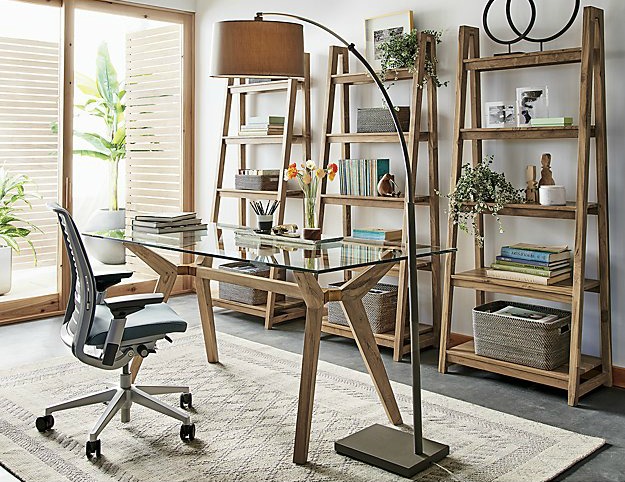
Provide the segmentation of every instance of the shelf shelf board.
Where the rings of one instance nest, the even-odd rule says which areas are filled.
[[[581,63],[581,48],[572,48],[568,49],[564,49],[525,53],[518,53],[470,59],[465,59],[464,62],[466,70],[481,71],[490,71],[549,66],[577,63]]]
[[[399,197],[365,196],[358,196],[335,194],[330,194],[326,193],[321,195],[322,202],[328,205],[334,205],[353,206],[379,208],[404,209],[405,205],[405,197]],[[430,196],[417,196],[415,200],[416,204],[421,205],[429,205]]]
[[[475,354],[474,341],[472,340],[448,349],[447,350],[447,358],[449,362],[487,371],[543,384],[567,390],[568,388],[569,369],[567,364],[550,371],[486,357]],[[585,355],[582,355],[579,370],[581,376],[601,366],[601,359]]]
[[[557,219],[575,219],[576,209],[576,202],[567,202],[567,204],[562,206],[546,206],[538,204],[507,204],[503,209],[498,212],[499,215],[514,216],[535,217]],[[588,203],[587,214],[594,215],[598,214],[598,203]],[[476,203],[463,203],[469,208]],[[493,205],[491,202],[487,204]]]
[[[216,190],[220,193],[221,197],[259,200],[276,199],[278,198],[278,191],[267,191],[245,190],[226,188],[220,188]],[[302,191],[298,190],[294,190],[290,191],[287,191],[287,197],[303,197]]]
[[[345,73],[343,74],[333,74],[331,77],[333,84],[346,84],[350,85],[365,84],[370,84],[375,82],[369,73]],[[390,70],[386,75],[384,81],[390,81],[409,80],[413,79],[413,74],[406,68]]]
[[[538,140],[551,139],[574,139],[578,138],[579,126],[565,126],[563,127],[516,127],[494,128],[466,128],[461,130],[461,140],[498,140],[500,139],[521,140],[540,139]],[[591,137],[595,137],[595,130],[593,126],[591,129]]]
[[[305,316],[305,306],[303,301],[297,299],[287,298],[284,300],[275,302],[275,314],[273,318],[274,325],[276,324]],[[244,313],[253,316],[264,318],[266,313],[266,304],[254,305],[228,300],[221,299],[217,297],[212,297],[213,306]]]
[[[331,334],[353,339],[354,337],[350,327],[348,326],[328,322],[327,316],[324,316],[322,326],[322,333]],[[420,343],[420,348],[424,348],[433,345],[433,340],[432,325],[419,323]],[[395,334],[394,330],[379,334],[374,334],[377,345],[392,348],[394,347]],[[404,336],[404,342],[408,348],[402,352],[406,354],[409,350],[410,331],[407,326]]]
[[[486,268],[481,268],[458,273],[452,275],[452,283],[454,287],[462,287],[487,292],[499,293],[530,298],[569,303],[571,303],[573,294],[573,289],[572,280],[568,280],[549,286],[516,281],[493,278],[486,275]],[[599,288],[599,280],[586,279],[584,285],[584,291],[597,292]]]
[[[381,133],[336,133],[327,135],[327,141],[333,143],[338,143],[342,144],[349,143],[392,143],[399,142],[398,137],[396,132],[385,132]],[[429,132],[424,131],[420,133],[419,140],[421,143],[429,140]],[[405,138],[408,139],[409,135],[408,131],[404,133]]]
[[[281,144],[283,141],[283,135],[261,135],[257,136],[225,136],[222,138],[226,144],[234,144],[238,145],[245,144]],[[303,135],[292,135],[292,143],[297,144],[304,142],[305,138]]]
[[[250,93],[250,94],[271,92],[274,91],[286,91],[290,82],[289,80],[277,80],[275,81],[270,81],[254,83],[250,84],[234,85],[228,87],[232,94],[243,93]],[[298,88],[302,86],[304,81],[303,79],[297,79]]]

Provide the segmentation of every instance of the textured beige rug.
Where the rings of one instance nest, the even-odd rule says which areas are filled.
[[[130,423],[113,422],[101,435],[103,456],[98,462],[88,461],[84,455],[86,433],[103,409],[102,405],[58,413],[54,430],[44,436],[34,429],[34,418],[43,411],[45,405],[102,388],[106,381],[116,384],[116,374],[86,367],[70,356],[0,375],[0,462],[26,481],[112,481],[135,482],[158,481],[386,481],[403,479],[335,454],[332,442],[373,423],[386,423],[386,418],[367,375],[320,361],[310,451],[310,464],[296,467],[291,461],[300,364],[300,356],[224,334],[218,336],[222,365],[210,366],[206,363],[199,329],[193,329],[147,359],[140,377],[144,383],[190,384],[193,392],[198,439],[188,445],[179,441],[179,423],[135,405]],[[441,464],[455,474],[454,478],[437,466],[421,474],[419,481],[547,481],[604,445],[604,441],[515,417],[429,392],[423,391],[424,436],[450,445],[452,454]],[[396,383],[394,387],[405,420],[410,420],[410,388]],[[164,398],[177,404],[176,395]]]

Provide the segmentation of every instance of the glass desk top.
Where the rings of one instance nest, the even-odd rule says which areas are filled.
[[[289,238],[277,241],[267,241],[256,236],[253,229],[225,224],[209,223],[206,231],[162,234],[151,234],[129,230],[92,233],[82,233],[86,236],[137,244],[142,246],[232,261],[245,261],[254,264],[319,274],[407,260],[407,253],[399,246],[384,246],[373,244],[359,243],[352,239],[332,242],[310,247],[298,246]],[[417,245],[416,256],[420,258],[452,252],[456,249]]]

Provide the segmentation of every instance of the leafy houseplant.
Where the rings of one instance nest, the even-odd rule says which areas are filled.
[[[404,68],[408,68],[411,73],[415,73],[415,63],[416,59],[419,54],[418,37],[418,30],[415,29],[410,32],[405,34],[393,35],[379,46],[379,50],[381,57],[381,68],[379,77],[384,80],[389,71]],[[425,61],[425,74],[420,84],[422,87],[427,82],[427,78],[431,77],[437,87],[447,86],[449,81],[441,82],[436,74],[437,68],[438,58],[428,56]],[[431,34],[437,44],[441,43],[442,31],[424,30],[423,32],[427,34]]]
[[[102,43],[98,50],[96,60],[96,78],[92,79],[82,74],[76,74],[76,84],[78,88],[86,97],[85,103],[74,106],[92,116],[102,119],[104,126],[104,134],[75,131],[73,135],[86,141],[92,146],[88,149],[75,149],[74,154],[103,160],[109,162],[111,170],[110,185],[109,209],[116,212],[119,208],[118,194],[119,162],[125,157],[126,149],[126,134],[124,113],[126,106],[124,100],[126,92],[123,87],[123,83],[118,80],[116,71],[111,61],[108,48],[106,43]]]
[[[493,156],[487,156],[477,166],[473,167],[468,164],[463,165],[461,174],[453,191],[446,196],[449,200],[449,211],[451,222],[467,233],[473,235],[478,246],[483,246],[483,238],[479,235],[476,224],[477,216],[482,213],[491,213],[498,222],[500,234],[504,230],[498,212],[507,204],[518,204],[525,203],[524,190],[515,188],[511,183],[507,181],[504,174],[492,171],[490,165],[493,161]]]

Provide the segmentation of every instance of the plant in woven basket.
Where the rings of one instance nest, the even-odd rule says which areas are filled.
[[[493,161],[493,156],[487,156],[479,164],[474,167],[469,164],[463,165],[461,174],[455,187],[451,193],[445,196],[449,199],[449,216],[452,222],[465,232],[474,236],[476,245],[483,246],[483,239],[477,228],[477,218],[479,214],[489,213],[496,219],[499,226],[499,232],[503,234],[503,227],[498,212],[503,209],[506,204],[520,204],[525,202],[524,190],[516,188],[505,178],[505,174],[493,171],[490,167]]]
[[[379,51],[381,58],[381,69],[379,75],[381,79],[385,79],[389,71],[396,70],[396,75],[395,80],[397,80],[397,69],[408,68],[409,72],[414,74],[415,70],[415,62],[419,53],[418,38],[419,31],[415,29],[410,32],[405,34],[393,35],[379,46]],[[435,57],[427,56],[425,63],[425,73],[420,82],[421,87],[425,84],[430,77],[437,87],[447,86],[449,81],[441,82],[438,76],[436,67],[439,60]],[[442,32],[431,30],[424,30],[423,33],[432,35],[437,44],[441,44]],[[389,87],[393,85],[392,82]]]

